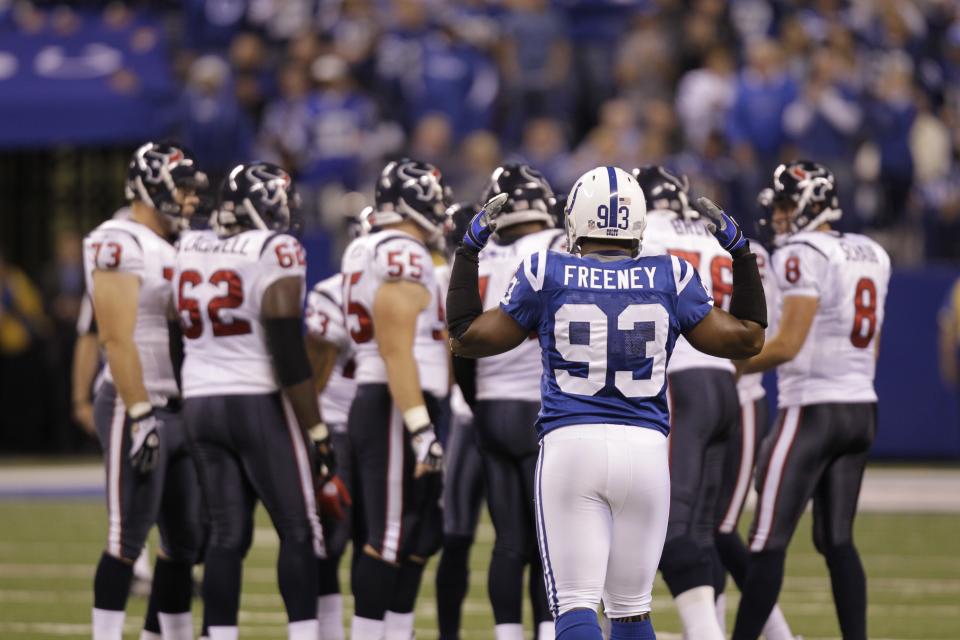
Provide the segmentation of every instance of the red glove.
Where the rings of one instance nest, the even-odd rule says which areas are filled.
[[[317,495],[317,501],[318,509],[321,515],[328,515],[339,521],[344,519],[344,508],[352,506],[352,499],[346,487],[340,478],[334,474],[329,477],[321,487]]]

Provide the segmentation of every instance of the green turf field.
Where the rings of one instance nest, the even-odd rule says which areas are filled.
[[[89,637],[88,623],[93,571],[105,534],[105,510],[98,500],[36,501],[0,501],[0,639],[51,639],[69,637]],[[858,520],[857,537],[869,577],[870,597],[869,622],[872,639],[960,639],[960,515],[916,515],[862,514]],[[788,559],[787,579],[781,603],[795,631],[806,639],[839,637],[824,563],[811,546],[808,519],[803,522]],[[246,566],[241,618],[241,638],[285,638],[285,618],[275,584],[276,539],[260,511],[256,539]],[[487,602],[485,568],[492,540],[492,528],[485,522],[472,557],[471,591],[465,606],[465,638],[492,638],[492,620]],[[417,638],[435,638],[433,572],[428,570],[417,611]],[[654,623],[662,638],[678,637],[679,624],[662,584],[658,582],[654,607]],[[145,600],[132,597],[127,637],[136,638]],[[736,594],[731,593],[729,607],[736,607]]]

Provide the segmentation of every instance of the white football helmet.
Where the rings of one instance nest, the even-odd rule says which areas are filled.
[[[646,203],[643,191],[634,177],[628,172],[616,167],[596,167],[577,180],[567,199],[566,212],[566,223],[569,248],[572,253],[578,253],[580,241],[584,238],[616,240],[631,240],[636,242],[636,251],[640,250],[646,223]]]

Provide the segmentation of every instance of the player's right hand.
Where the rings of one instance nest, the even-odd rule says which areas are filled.
[[[479,252],[483,249],[490,237],[496,231],[496,219],[508,197],[504,192],[491,198],[471,220],[463,238],[463,245]]]
[[[747,246],[747,242],[740,226],[733,217],[726,213],[710,199],[705,197],[699,197],[696,202],[702,212],[708,220],[708,227],[722,247],[728,252],[732,254]]]
[[[344,508],[352,505],[352,499],[345,485],[338,475],[334,474],[327,478],[325,483],[321,486],[317,499],[318,510],[323,515],[328,515],[339,521],[344,520]]]
[[[158,461],[159,455],[160,437],[159,432],[162,422],[156,417],[152,409],[135,419],[131,418],[129,427],[131,440],[130,457],[134,469],[142,474],[148,474],[154,469]]]
[[[415,453],[416,467],[414,477],[418,478],[428,473],[436,473],[442,471],[443,449],[438,439],[433,425],[429,424],[411,434],[411,443]]]

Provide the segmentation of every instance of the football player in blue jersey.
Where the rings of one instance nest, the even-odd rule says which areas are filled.
[[[714,307],[695,270],[685,260],[669,255],[638,257],[647,218],[644,194],[632,175],[616,167],[598,167],[579,178],[568,199],[566,218],[570,254],[541,250],[524,259],[498,307],[484,312],[478,289],[478,254],[494,230],[504,196],[494,197],[472,221],[456,254],[446,306],[452,347],[457,355],[479,358],[510,351],[536,330],[542,350],[542,406],[536,426],[541,440],[535,488],[538,541],[544,565],[545,582],[558,640],[601,639],[596,611],[602,600],[614,640],[655,638],[650,617],[652,587],[666,532],[669,498],[668,445],[669,418],[666,394],[666,366],[678,336],[683,335],[698,349],[723,358],[744,358],[761,350],[767,310],[756,259],[736,222],[707,199],[701,199],[719,243],[733,255],[734,281],[730,312]]]

